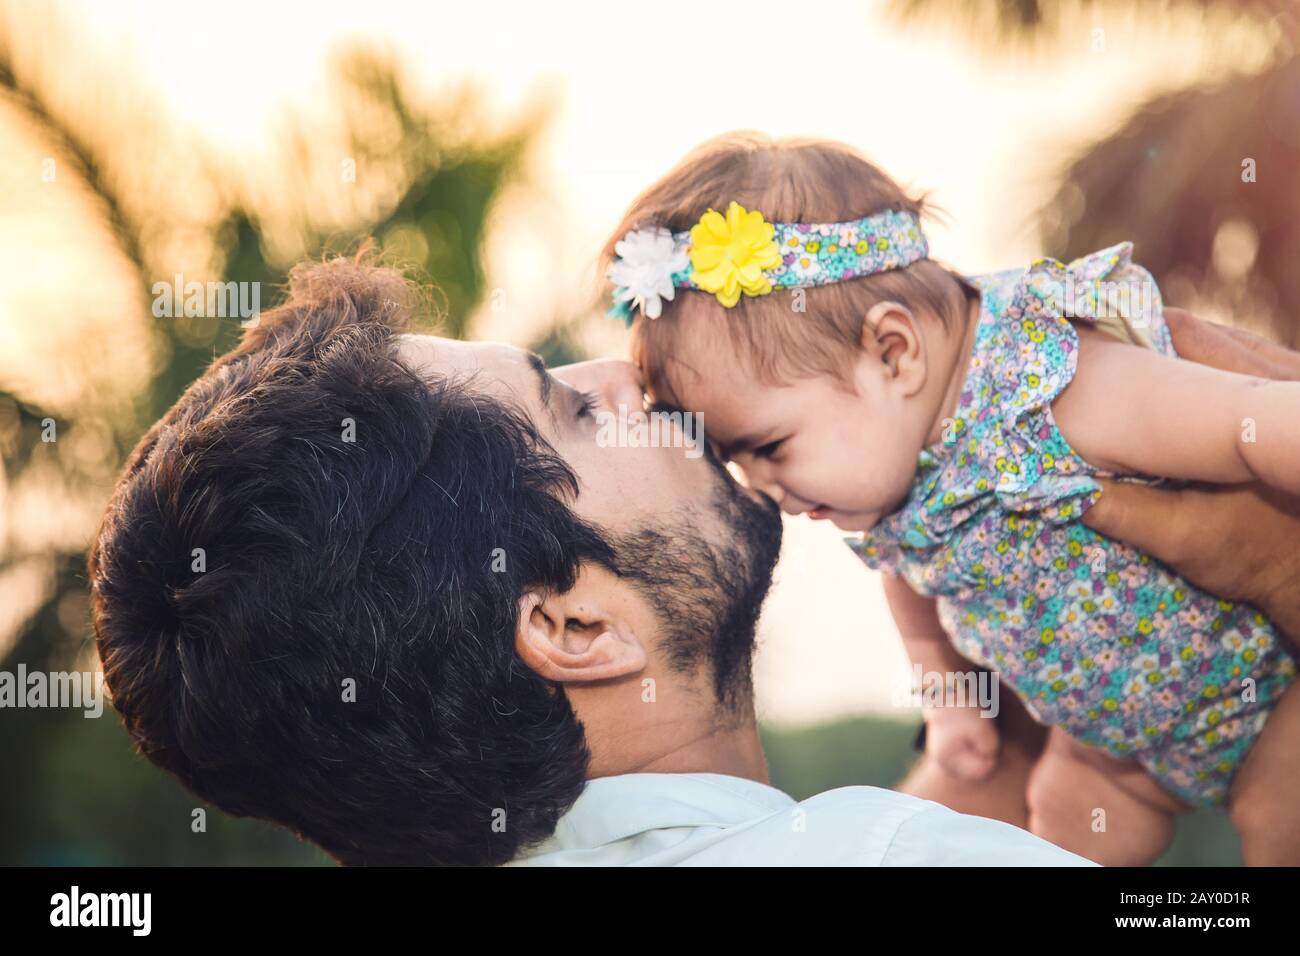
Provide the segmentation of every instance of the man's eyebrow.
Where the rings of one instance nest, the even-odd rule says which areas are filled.
[[[552,380],[543,358],[535,352],[528,351],[526,357],[529,365],[537,376],[539,396],[543,407],[551,409]]]

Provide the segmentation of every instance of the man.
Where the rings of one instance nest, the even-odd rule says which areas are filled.
[[[139,750],[229,813],[278,821],[350,864],[622,863],[1077,864],[1085,862],[1011,826],[877,788],[847,787],[798,804],[768,785],[749,682],[754,626],[779,551],[780,519],[771,502],[736,485],[713,456],[695,457],[673,447],[601,448],[594,414],[642,406],[643,391],[631,365],[599,361],[548,373],[534,356],[502,346],[397,334],[416,312],[416,297],[398,275],[339,259],[294,271],[290,296],[188,390],[131,454],[89,559],[95,627],[107,685]]]

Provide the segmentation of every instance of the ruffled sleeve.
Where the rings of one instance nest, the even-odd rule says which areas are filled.
[[[1076,260],[1068,265],[1050,257],[1036,260],[1025,274],[1021,287],[1050,300],[1050,307],[1068,318],[1086,321],[1116,338],[1169,355],[1176,355],[1163,312],[1163,304],[1158,285],[1150,272],[1132,260],[1132,243],[1124,242]]]
[[[1036,260],[1028,269],[977,278],[984,300],[973,356],[949,440],[922,451],[907,501],[863,536],[847,540],[852,550],[872,568],[902,574],[922,593],[936,592],[954,560],[954,545],[994,507],[1055,525],[1077,521],[1102,493],[1094,475],[1106,474],[1079,457],[1057,428],[1050,405],[1075,376],[1079,342],[1074,323],[1087,322],[1118,335],[1107,322],[1119,321],[1131,332],[1118,336],[1140,343],[1134,332],[1144,335],[1152,348],[1174,355],[1153,277],[1131,261],[1131,243],[1124,243],[1065,264],[1050,258]]]
[[[1001,435],[994,438],[993,470],[996,475],[995,494],[1007,510],[1035,513],[1053,524],[1075,520],[1100,497],[1100,487],[1091,476],[1100,472],[1077,455],[1056,426],[1050,405],[1075,376],[1079,344],[1074,322],[1088,322],[1115,336],[1173,355],[1158,289],[1150,272],[1131,262],[1132,243],[1125,242],[1065,264],[1053,258],[1037,259],[1026,272],[1003,317],[1014,353],[995,380],[996,401],[1001,407]]]

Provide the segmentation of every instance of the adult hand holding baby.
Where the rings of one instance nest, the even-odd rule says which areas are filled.
[[[1150,553],[1203,589],[1257,606],[1293,641],[1300,641],[1300,499],[1254,484],[1230,486],[1194,486],[1176,490],[1102,479],[1103,497],[1083,516],[1084,525]],[[1217,368],[1271,379],[1300,381],[1300,354],[1252,334],[1211,323],[1180,309],[1168,308],[1164,314],[1180,357]]]

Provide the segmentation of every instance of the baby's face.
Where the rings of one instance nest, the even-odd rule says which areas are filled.
[[[905,501],[929,427],[897,381],[879,361],[863,352],[845,382],[828,375],[791,380],[777,387],[751,378],[741,363],[720,351],[693,364],[698,375],[686,370],[676,378],[673,397],[682,408],[702,414],[704,432],[741,471],[748,485],[771,496],[786,513],[831,521],[844,531],[865,531]]]

